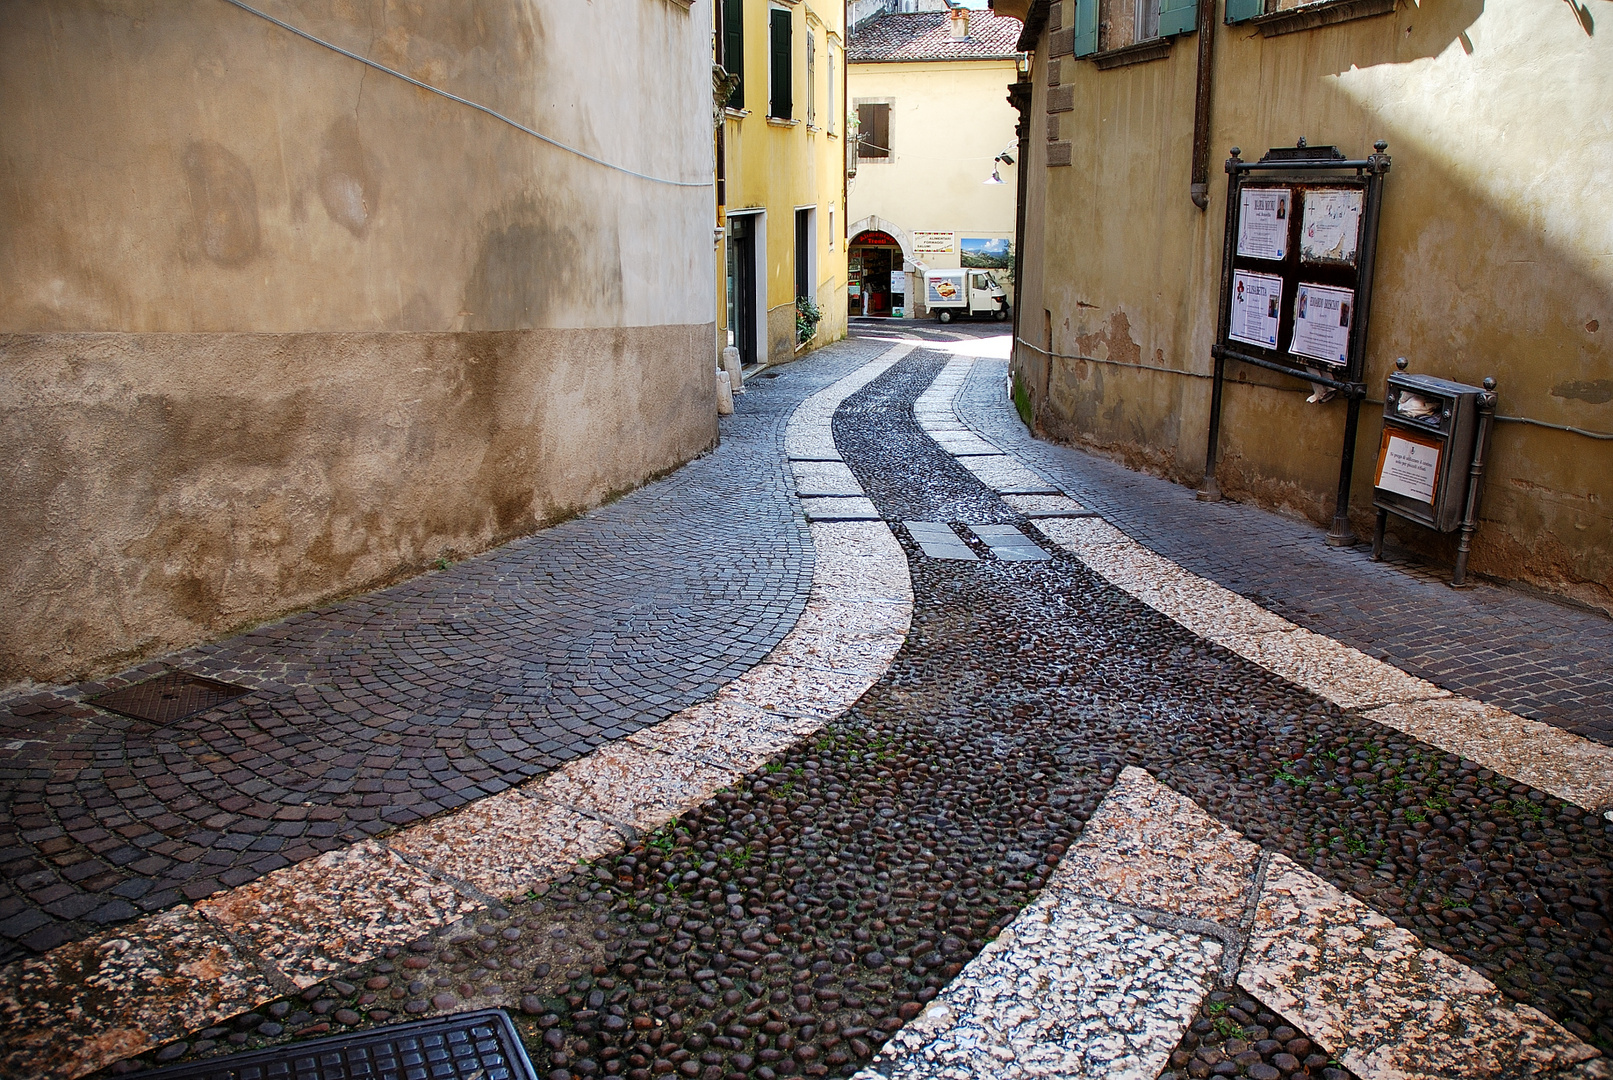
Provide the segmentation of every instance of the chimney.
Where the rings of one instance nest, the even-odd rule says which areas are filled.
[[[969,9],[960,4],[950,7],[950,18],[951,38],[957,40],[966,39],[969,35]]]

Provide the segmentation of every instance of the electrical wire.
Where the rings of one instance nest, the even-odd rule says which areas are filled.
[[[1201,379],[1214,378],[1209,374],[1106,358],[1079,356],[1050,352],[1017,337],[1017,343],[1043,355],[1061,359],[1078,360],[1140,369]],[[1613,441],[1613,433],[1600,432],[1528,418],[1496,414],[1494,420],[1518,423],[1571,433],[1596,440]],[[1241,383],[1245,385],[1254,385],[1272,389],[1289,389],[1262,383]],[[1364,399],[1367,404],[1383,405],[1382,399],[1368,398]],[[1296,371],[1295,378],[1304,379],[1304,374]],[[1293,388],[1295,392],[1304,392],[1298,388]]]
[[[318,37],[238,0],[224,0],[224,2],[265,20],[303,39],[427,91],[486,114],[552,146],[603,167],[641,179],[677,187],[702,188],[713,186],[714,180],[692,182],[662,178],[639,172],[604,160],[558,141],[518,122],[489,107],[431,85]]]

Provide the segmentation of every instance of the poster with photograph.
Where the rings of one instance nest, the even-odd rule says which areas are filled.
[[[970,268],[1005,269],[1010,265],[1010,241],[1005,238],[990,239],[964,237],[960,239],[961,265]]]
[[[1283,260],[1287,254],[1289,215],[1292,193],[1288,188],[1246,188],[1241,189],[1241,208],[1237,249],[1237,255],[1270,260]]]
[[[1386,429],[1383,434],[1375,484],[1378,488],[1432,505],[1436,496],[1441,448],[1437,442],[1426,441]]]
[[[1296,291],[1294,332],[1289,352],[1319,360],[1330,365],[1343,366],[1347,365],[1351,324],[1354,312],[1354,294],[1352,290],[1311,284],[1301,283]]]
[[[1360,223],[1364,194],[1362,189],[1315,189],[1304,193],[1301,232],[1301,257],[1303,261],[1347,264],[1352,266],[1356,263]]]
[[[1276,349],[1282,296],[1282,281],[1280,277],[1239,270],[1234,272],[1234,279],[1229,338],[1272,349]]]

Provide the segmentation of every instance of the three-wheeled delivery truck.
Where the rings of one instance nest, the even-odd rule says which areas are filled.
[[[930,270],[925,273],[926,304],[940,322],[947,323],[961,317],[987,317],[1002,321],[1009,317],[1009,309],[1006,296],[989,271],[978,269],[952,269]]]

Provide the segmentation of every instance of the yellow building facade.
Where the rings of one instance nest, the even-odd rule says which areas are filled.
[[[803,0],[718,0],[715,31],[718,96],[724,99],[716,146],[718,175],[716,250],[718,352],[731,344],[747,369],[786,362],[815,347],[840,339],[846,333],[845,152],[845,14],[842,2],[816,4]],[[798,334],[798,297],[811,298],[821,315],[811,335]]]
[[[892,12],[876,15],[853,28],[849,50],[850,114],[859,124],[855,174],[849,185],[850,291],[847,307],[854,316],[923,316],[923,272],[969,265],[989,268],[1011,296],[1008,252],[1015,228],[1017,173],[1016,110],[1008,103],[1006,87],[1018,78],[1020,21],[960,8],[949,11]]]

